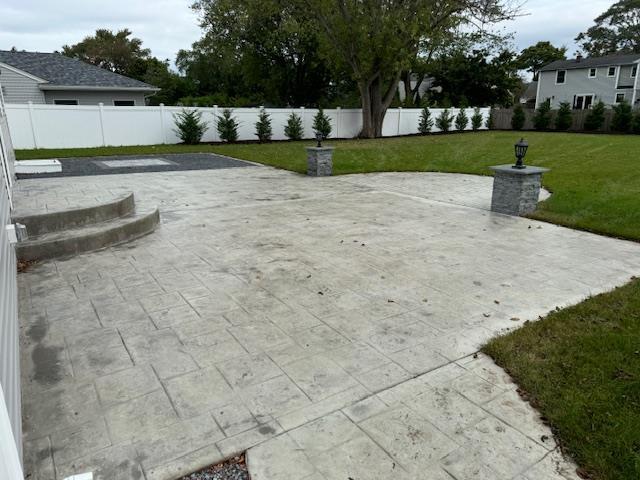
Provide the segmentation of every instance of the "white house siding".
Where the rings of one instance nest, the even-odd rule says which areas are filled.
[[[607,105],[614,105],[617,93],[625,93],[626,101],[632,102],[633,88],[617,88],[621,86],[632,87],[634,79],[630,78],[631,66],[618,66],[619,72],[614,76],[608,77],[608,67],[598,67],[596,77],[589,79],[589,69],[571,69],[566,71],[566,79],[564,84],[556,85],[556,71],[544,71],[540,73],[540,83],[536,107],[546,100],[550,98],[552,108],[559,108],[560,103],[569,102],[572,106],[575,95],[594,95],[594,103],[601,100]]]
[[[26,103],[30,101],[36,104],[43,104],[45,101],[43,92],[39,89],[37,81],[7,68],[0,66],[0,83],[2,87],[5,103]]]
[[[62,90],[48,90],[44,92],[46,104],[53,104],[55,99],[64,100],[77,100],[79,105],[95,105],[102,103],[106,106],[114,106],[114,100],[133,100],[136,106],[145,106],[145,94],[141,92],[117,91],[80,91],[70,90],[66,91]]]
[[[22,449],[21,440],[21,408],[18,328],[16,259],[14,249],[9,240],[6,225],[11,224],[9,195],[4,168],[0,168],[0,388],[2,398],[0,402],[0,478],[10,480],[22,478],[19,474],[20,458]],[[11,143],[8,137],[3,110],[0,105],[0,154],[0,162],[3,162],[3,155],[7,154],[8,160],[13,161]],[[11,427],[6,429],[7,423]]]

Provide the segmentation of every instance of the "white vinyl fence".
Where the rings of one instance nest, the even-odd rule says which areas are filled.
[[[163,106],[119,107],[99,105],[93,106],[75,106],[23,104],[7,104],[6,109],[14,147],[18,149],[49,148],[66,148],[135,145],[172,144],[181,142],[175,132],[174,114],[181,111],[183,107]],[[383,126],[383,137],[417,134],[421,109],[388,109]],[[330,118],[333,130],[330,138],[352,138],[358,135],[362,126],[361,109],[325,109],[325,114]],[[302,118],[304,129],[304,138],[314,138],[312,126],[317,109],[293,108],[270,108],[266,110],[272,117],[273,140],[285,140],[284,128],[291,113],[296,113]],[[260,108],[233,108],[233,115],[239,122],[239,140],[256,140],[255,126]],[[215,106],[209,108],[193,107],[202,112],[202,119],[207,122],[208,127],[202,142],[216,142],[220,140],[217,130],[217,119],[224,108]],[[431,116],[435,120],[443,109],[431,109]],[[481,109],[485,121],[489,113],[488,107]],[[470,121],[474,109],[470,108],[466,110]],[[459,109],[449,109],[452,115],[457,115]],[[437,132],[435,126],[432,131]]]

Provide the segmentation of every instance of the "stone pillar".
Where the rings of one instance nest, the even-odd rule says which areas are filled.
[[[528,166],[522,169],[517,169],[510,165],[491,166],[490,168],[495,172],[494,179],[491,210],[500,213],[519,216],[529,214],[535,211],[538,203],[542,180],[542,174],[550,170],[544,168],[532,166]]]
[[[307,176],[332,176],[332,159],[334,148],[332,147],[306,147],[307,155]]]

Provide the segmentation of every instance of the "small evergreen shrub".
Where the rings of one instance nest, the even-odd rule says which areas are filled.
[[[535,130],[548,130],[551,123],[551,107],[550,102],[551,101],[547,100],[541,104],[536,111],[533,120]]]
[[[218,116],[217,128],[220,138],[224,141],[231,143],[236,142],[238,138],[238,128],[239,124],[236,119],[232,116],[233,112],[231,109],[224,109],[221,116]]]
[[[173,115],[176,127],[174,131],[185,144],[197,144],[199,143],[207,128],[206,122],[202,121],[202,112],[195,110],[191,110],[183,109],[182,111]]]
[[[255,124],[256,131],[255,134],[258,138],[260,143],[267,142],[271,140],[272,134],[272,129],[271,118],[264,108],[261,108],[260,112],[258,116],[258,120]]]
[[[611,127],[613,131],[622,133],[626,133],[630,131],[633,118],[633,113],[631,105],[628,102],[624,101],[613,107],[614,114]]]
[[[593,108],[589,112],[585,120],[584,129],[588,131],[593,131],[601,129],[604,124],[605,120],[605,107],[604,102],[600,101],[593,106]]]
[[[318,133],[322,134],[322,139],[325,140],[329,137],[332,131],[332,127],[330,122],[330,118],[326,115],[324,113],[321,107],[318,112],[314,117],[313,122],[313,129],[316,136]]]
[[[455,119],[455,126],[456,130],[460,131],[464,131],[467,128],[469,121],[468,117],[466,113],[465,108],[461,108],[458,113]]]
[[[284,131],[286,137],[291,140],[301,140],[303,135],[303,131],[302,118],[295,113],[292,113],[288,118],[287,123],[285,126]]]
[[[490,130],[494,128],[494,125],[493,120],[494,122],[493,113],[493,109],[491,108],[487,117],[485,124],[486,128]]]
[[[479,107],[476,107],[472,116],[471,119],[472,130],[474,131],[478,131],[481,127],[483,123],[483,117]]]
[[[636,112],[633,118],[631,126],[631,132],[635,134],[640,134],[640,110],[636,110]]]
[[[418,131],[422,134],[426,134],[430,133],[434,123],[429,110],[426,106],[422,110],[418,127]]]
[[[573,120],[572,111],[570,103],[566,102],[562,102],[557,113],[555,121],[555,126],[556,130],[562,131],[566,131],[572,126]]]
[[[450,113],[448,109],[444,109],[441,113],[437,118],[435,123],[437,128],[443,132],[446,133],[451,129],[451,125],[453,121],[453,117]]]
[[[511,124],[513,130],[522,130],[524,126],[526,119],[524,110],[521,105],[516,105],[514,108],[512,117]]]

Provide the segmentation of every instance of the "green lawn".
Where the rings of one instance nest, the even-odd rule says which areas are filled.
[[[640,281],[636,280],[614,292],[596,297],[577,306],[560,311],[489,343],[485,350],[516,379],[549,422],[564,446],[592,478],[600,480],[631,480],[640,478]],[[640,241],[640,136],[562,134],[526,132],[530,147],[527,163],[550,167],[552,171],[545,175],[544,183],[554,194],[533,216],[538,219],[605,234]],[[513,146],[520,134],[509,132],[483,132],[472,134],[328,142],[336,146],[334,169],[337,174],[383,171],[435,171],[489,174],[488,165],[513,162]],[[214,152],[301,172],[305,171],[305,142],[285,143],[268,144],[132,147],[89,149],[18,151],[18,159],[101,155],[188,152]]]
[[[544,183],[555,194],[540,206],[535,218],[572,227],[640,241],[640,136],[594,135],[527,132],[524,134],[530,145],[527,163],[550,167],[552,171],[545,176]],[[519,138],[519,132],[481,132],[476,133],[394,138],[375,140],[349,140],[327,143],[336,146],[334,169],[336,174],[388,171],[433,171],[469,173],[489,175],[488,165],[513,162],[513,145]],[[84,149],[16,151],[18,159],[128,154],[157,154],[183,152],[213,152],[262,163],[298,172],[305,172],[305,157],[304,146],[313,142],[275,142],[270,144],[200,145],[196,146],[170,145]]]
[[[556,312],[537,322],[530,322],[514,333],[492,341],[483,349],[490,355],[516,379],[521,388],[529,394],[531,401],[546,417],[565,448],[592,478],[611,480],[635,480],[640,478],[640,279],[610,293],[594,297],[576,306]]]

